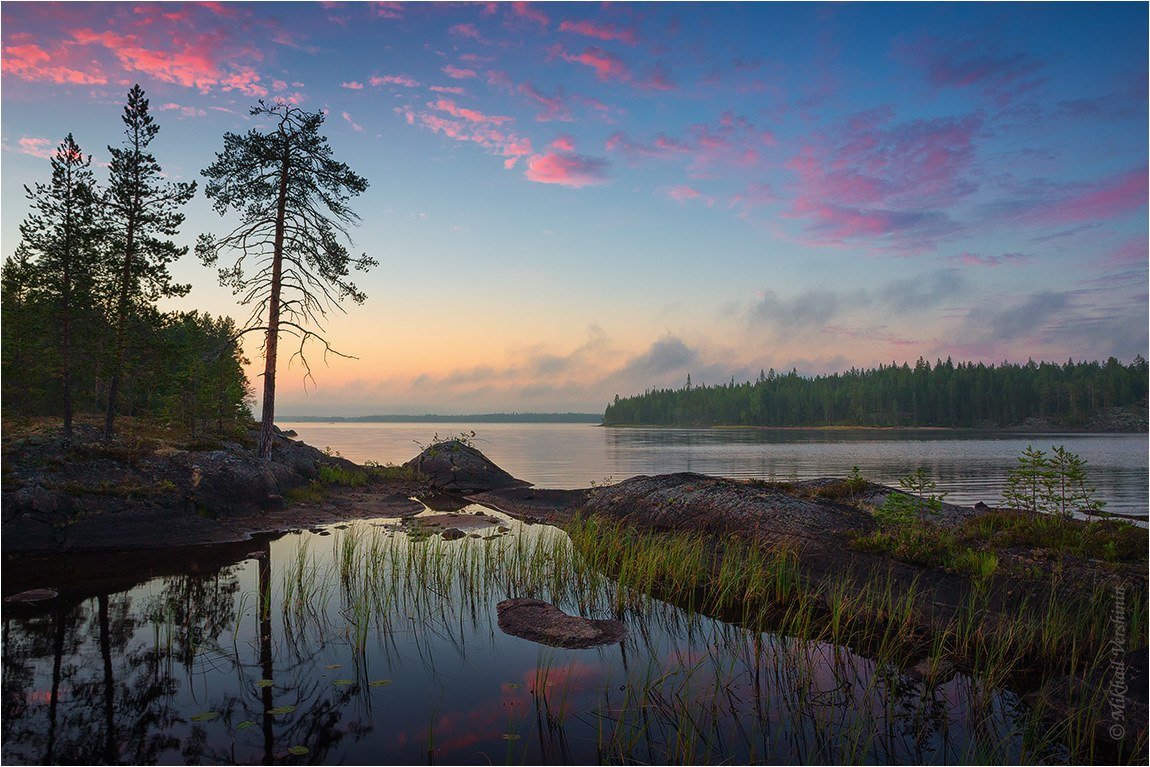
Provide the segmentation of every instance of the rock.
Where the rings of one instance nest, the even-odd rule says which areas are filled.
[[[441,534],[444,540],[456,540],[467,536],[467,534],[456,528],[448,528],[443,530]]]
[[[280,432],[281,436],[289,438],[293,438],[298,436],[298,433],[292,429],[287,429],[289,430],[284,430]]]
[[[437,489],[455,492],[476,492],[528,484],[515,478],[492,462],[476,449],[457,440],[433,444],[425,449],[417,456],[403,466],[413,469],[427,479],[428,484]]]
[[[276,494],[269,494],[265,500],[264,507],[268,509],[281,509],[286,506],[286,502],[283,496]]]
[[[255,559],[257,560],[266,559],[267,553],[263,551],[253,551],[246,554],[244,558],[247,559]]]
[[[627,630],[621,622],[613,620],[597,620],[568,615],[552,604],[532,599],[519,598],[501,601],[497,606],[499,627],[504,633],[550,646],[577,649],[607,644],[616,644],[623,640]]]
[[[29,603],[45,601],[53,599],[59,596],[58,592],[52,589],[44,588],[38,588],[24,591],[8,597],[4,601],[8,603],[20,602]]]
[[[974,504],[974,508],[977,510],[982,511],[988,510],[990,507],[982,501],[980,501]]]

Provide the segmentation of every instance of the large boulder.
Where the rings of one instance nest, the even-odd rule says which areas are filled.
[[[497,605],[499,628],[507,634],[550,646],[575,649],[618,643],[625,637],[626,631],[623,624],[614,620],[597,620],[568,615],[552,604],[534,599],[519,598],[504,600]]]
[[[425,449],[417,456],[403,465],[413,469],[423,476],[431,487],[445,491],[471,493],[529,484],[515,478],[492,462],[478,450],[458,440],[434,443]]]

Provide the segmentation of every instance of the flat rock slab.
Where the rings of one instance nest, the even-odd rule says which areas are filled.
[[[431,515],[411,517],[407,521],[411,524],[423,527],[454,528],[462,531],[481,530],[502,524],[503,520],[482,514],[441,513]]]
[[[608,644],[616,644],[623,640],[627,630],[620,621],[589,619],[566,614],[554,605],[539,600],[519,598],[501,601],[497,606],[499,628],[507,634],[554,647],[579,649]]]

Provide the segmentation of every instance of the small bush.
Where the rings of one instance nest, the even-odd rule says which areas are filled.
[[[350,487],[359,487],[367,484],[368,478],[365,472],[334,465],[321,465],[318,470],[319,481],[328,485],[336,485]]]

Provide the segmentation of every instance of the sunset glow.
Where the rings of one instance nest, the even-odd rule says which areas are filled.
[[[194,180],[222,148],[222,133],[249,129],[248,108],[262,97],[323,111],[333,152],[372,184],[353,205],[362,218],[354,242],[381,265],[356,280],[369,299],[331,316],[326,331],[334,346],[357,359],[331,357],[305,389],[302,370],[281,355],[279,414],[328,414],[521,411],[601,411],[611,398],[658,387],[752,379],[768,368],[811,374],[938,356],[987,362],[1147,355],[1147,7],[1143,4],[915,4],[215,3],[10,3],[3,6],[3,250],[12,255],[27,208],[22,187],[48,177],[48,157],[69,130],[98,167],[122,136],[119,115],[128,87],[139,81],[162,129],[152,148],[172,180]],[[194,290],[164,307],[248,316],[190,252],[172,270]],[[180,244],[226,227],[201,194],[188,207]],[[261,343],[252,335],[246,343],[254,381]]]

